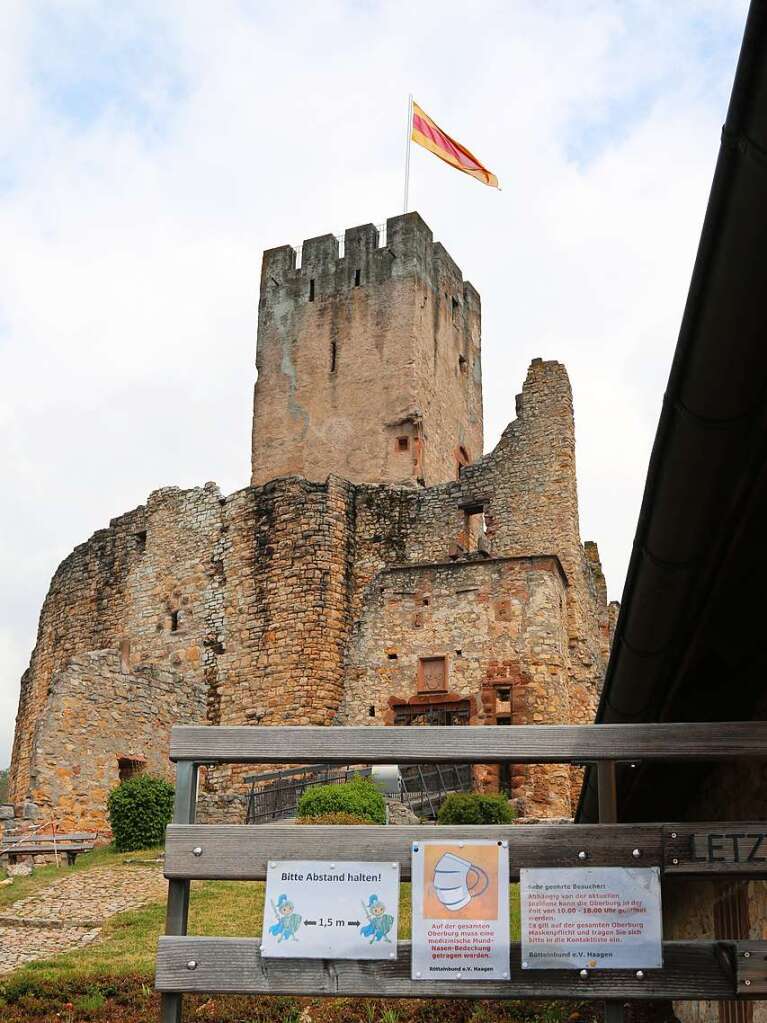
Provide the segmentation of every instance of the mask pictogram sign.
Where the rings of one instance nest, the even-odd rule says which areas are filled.
[[[509,976],[509,870],[507,845],[498,842],[477,840],[451,843],[435,841],[414,843],[412,854],[412,977],[416,980],[506,980]]]

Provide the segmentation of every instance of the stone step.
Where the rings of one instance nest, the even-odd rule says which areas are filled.
[[[22,928],[61,929],[88,929],[99,928],[103,925],[104,920],[42,918],[34,917],[21,917],[9,915],[0,915],[0,927],[11,926]]]

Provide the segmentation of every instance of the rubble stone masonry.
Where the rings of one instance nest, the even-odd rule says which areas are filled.
[[[342,260],[331,235],[305,243],[300,271],[287,247],[264,254],[253,454],[254,484],[224,498],[213,483],[187,491],[166,487],[78,547],[58,568],[42,610],[36,646],[22,684],[11,770],[11,800],[30,814],[54,814],[69,826],[104,827],[106,791],[131,769],[167,774],[168,730],[173,723],[415,725],[437,720],[480,725],[592,721],[614,624],[595,544],[581,545],[578,520],[572,394],[563,365],[533,360],[510,423],[494,451],[481,457],[480,299],[416,213],[388,221],[385,247],[370,226],[348,231]],[[568,817],[578,774],[558,765],[514,769],[508,778],[492,767],[475,772],[479,787],[506,787],[524,815]],[[201,817],[242,820],[242,769],[217,768],[202,782]],[[327,365],[331,341],[337,362]]]

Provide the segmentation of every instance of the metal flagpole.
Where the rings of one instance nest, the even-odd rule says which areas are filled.
[[[405,165],[404,200],[404,207],[403,211],[406,215],[409,205],[409,185],[410,159],[412,124],[413,96],[411,92],[408,99],[408,112],[406,142]]]

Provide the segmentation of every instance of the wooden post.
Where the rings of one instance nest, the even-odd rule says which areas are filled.
[[[602,761],[597,764],[598,782],[598,812],[600,824],[613,824],[617,822],[616,764],[612,761]],[[604,1004],[604,1023],[624,1023],[624,1002],[606,1000]]]
[[[194,824],[195,813],[198,767],[195,762],[186,761],[176,764],[176,785],[173,824]],[[190,880],[170,880],[169,885],[165,934],[179,936],[186,935],[188,920]],[[178,993],[162,993],[161,998],[161,1023],[182,1023],[182,995]]]
[[[611,761],[602,761],[597,764],[598,780],[598,811],[599,823],[617,823],[617,799],[615,763]]]

